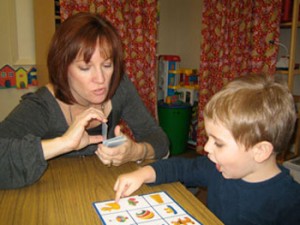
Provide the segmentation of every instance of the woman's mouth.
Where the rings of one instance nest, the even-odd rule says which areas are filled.
[[[92,92],[96,95],[103,95],[105,93],[105,89],[103,88],[101,89],[97,89]]]

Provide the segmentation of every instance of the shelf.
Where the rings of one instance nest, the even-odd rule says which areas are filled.
[[[289,71],[288,70],[276,69],[276,74],[284,75],[288,75]],[[295,69],[294,72],[295,75],[300,74],[300,69]]]
[[[298,157],[298,154],[296,154],[292,152],[286,152],[284,153],[278,154],[276,159],[279,164],[283,164],[282,163],[288,160],[294,159],[294,158]]]
[[[295,102],[298,114],[297,113],[297,118],[300,119],[300,95],[293,95],[294,101]]]
[[[294,101],[298,103],[300,103],[300,96],[298,95],[294,95],[293,98],[294,96]]]
[[[288,69],[280,69],[276,70],[276,74],[287,75],[288,87],[293,92],[295,86],[294,81],[295,76],[300,74],[299,64],[296,63],[296,50],[297,42],[299,42],[299,38],[297,38],[297,34],[300,27],[299,16],[299,4],[300,0],[294,0],[292,10],[292,21],[279,24],[281,29],[289,29],[290,35],[289,62]],[[300,113],[298,107],[297,117],[298,119],[296,123],[295,132],[293,136],[291,144],[293,144],[293,150],[287,148],[282,154],[278,155],[277,161],[281,162],[299,156],[300,140]],[[294,101],[299,108],[300,96],[294,96]]]
[[[292,22],[285,22],[280,24],[280,28],[288,28],[286,29],[292,28]],[[298,20],[297,27],[300,27],[300,23]]]

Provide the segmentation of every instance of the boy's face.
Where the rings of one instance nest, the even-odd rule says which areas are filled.
[[[255,161],[253,158],[253,153],[252,149],[248,149],[247,152],[243,145],[237,143],[229,130],[220,123],[216,123],[209,119],[205,119],[205,127],[208,138],[207,144],[206,142],[204,149],[208,154],[208,158],[216,164],[216,168],[221,172],[224,178],[229,179],[242,179],[251,182],[254,175],[255,167]]]

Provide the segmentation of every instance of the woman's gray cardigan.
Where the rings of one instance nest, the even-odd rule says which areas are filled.
[[[42,87],[34,93],[25,94],[17,107],[0,124],[0,189],[17,188],[32,184],[38,180],[43,174],[47,168],[48,163],[44,158],[41,144],[41,140],[54,138],[63,135],[69,127],[62,112],[58,104],[52,95],[46,87]],[[147,142],[151,144],[155,152],[155,158],[159,159],[167,155],[169,151],[169,142],[167,136],[159,126],[157,122],[150,114],[141,100],[134,86],[126,75],[121,81],[120,85],[112,99],[112,111],[109,117],[109,125],[108,138],[114,137],[114,127],[123,119],[129,126],[137,142]],[[84,148],[80,151],[75,151],[68,154],[68,156],[85,155],[92,155],[98,146],[94,144]],[[89,131],[90,134],[101,133],[100,126]]]

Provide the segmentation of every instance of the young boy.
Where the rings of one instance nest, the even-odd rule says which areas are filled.
[[[119,176],[114,187],[117,202],[121,197],[130,195],[144,183],[151,183],[158,184],[179,181],[188,186],[206,186],[208,190],[207,204],[209,209],[221,220],[227,225],[282,224],[300,224],[300,184],[296,183],[290,175],[288,170],[277,164],[276,159],[276,154],[282,151],[287,147],[294,128],[296,118],[295,107],[292,96],[287,87],[275,82],[271,77],[250,75],[242,77],[231,82],[219,92],[213,96],[206,106],[204,112],[204,121],[208,140],[204,148],[208,155],[198,157],[193,159],[177,157],[158,161],[133,172]]]

